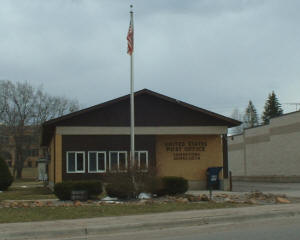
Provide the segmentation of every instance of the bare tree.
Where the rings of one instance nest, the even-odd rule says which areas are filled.
[[[16,173],[16,178],[21,178],[25,160],[27,156],[28,150],[32,143],[38,141],[40,132],[40,127],[43,122],[49,119],[60,116],[72,111],[78,110],[78,105],[77,101],[71,100],[64,98],[51,96],[43,92],[42,88],[35,88],[27,82],[23,83],[19,82],[13,83],[10,81],[0,81],[0,109],[1,113],[0,118],[0,122],[5,130],[6,134],[13,137],[15,148],[15,156],[14,173]]]
[[[234,119],[242,122],[243,120],[242,121],[243,117],[242,114],[239,110],[240,109],[235,108],[232,113],[230,117]],[[234,135],[239,134],[243,132],[243,124],[240,125],[232,128],[230,128],[230,135]]]

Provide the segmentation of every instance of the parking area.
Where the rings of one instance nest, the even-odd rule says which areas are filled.
[[[300,198],[300,183],[280,183],[260,182],[248,182],[234,181],[233,184],[233,192],[245,192],[260,191],[266,193],[281,194],[285,194],[290,197],[295,197]]]

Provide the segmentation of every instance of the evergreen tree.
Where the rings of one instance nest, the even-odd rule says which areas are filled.
[[[245,111],[244,120],[244,125],[246,128],[253,127],[258,125],[258,115],[256,109],[251,100],[250,100],[248,105]]]
[[[4,159],[0,156],[0,191],[4,191],[8,189],[8,187],[12,184],[13,180],[13,178],[11,174],[7,165],[7,164]]]
[[[264,111],[262,117],[262,121],[263,119],[264,124],[268,124],[271,118],[282,115],[283,113],[283,111],[277,97],[274,92],[273,90],[271,94],[269,94],[268,99],[267,99],[264,107]]]

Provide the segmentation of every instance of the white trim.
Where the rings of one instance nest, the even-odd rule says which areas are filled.
[[[138,164],[138,169],[143,172],[147,172],[149,168],[148,153],[148,151],[144,150],[137,150],[139,151],[135,151],[135,153],[138,153],[138,160],[137,158]],[[140,170],[140,154],[142,153],[146,153],[146,169]]]
[[[135,127],[135,135],[194,135],[200,135],[227,134],[227,126],[184,126],[178,127],[180,126],[169,127],[160,126],[156,127]],[[66,135],[130,135],[130,127],[78,127],[64,126],[60,126],[56,128],[57,134]]]
[[[67,166],[66,171],[68,173],[85,173],[85,152],[83,151],[67,151],[66,154],[66,168]],[[68,166],[69,156],[68,158],[68,153],[75,153],[75,171],[69,171]],[[83,169],[82,171],[78,171],[77,168],[77,155],[78,153],[83,154]]]
[[[127,170],[122,171],[118,168],[120,168],[119,159],[119,155],[121,153],[125,153],[125,166],[126,170],[128,168],[128,164],[127,151],[109,151],[109,171],[114,172],[115,172],[115,171],[111,169],[111,153],[115,153],[119,154],[117,156],[118,156],[117,160],[118,170],[120,172],[126,172]]]
[[[106,172],[106,152],[104,151],[88,151],[88,173],[102,173]],[[96,153],[96,171],[91,171],[90,168],[90,153]],[[104,170],[99,170],[98,161],[98,155],[99,153],[103,153],[104,155]]]

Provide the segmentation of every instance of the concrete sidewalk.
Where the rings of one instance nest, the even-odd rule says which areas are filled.
[[[300,198],[300,183],[282,183],[262,182],[258,182],[234,181],[233,184],[233,192],[243,192],[260,191],[265,193],[280,194],[284,194],[288,197],[296,198]]]
[[[86,219],[64,220],[41,222],[14,223],[8,224],[0,224],[0,236],[1,240],[34,239],[60,239],[68,237],[87,237],[105,233],[116,232],[138,231],[148,229],[157,229],[197,225],[223,223],[229,223],[245,221],[253,219],[265,218],[284,217],[300,215],[300,204],[287,204],[285,205],[270,205],[235,208],[225,209],[203,210],[165,213],[116,217],[107,217]]]

